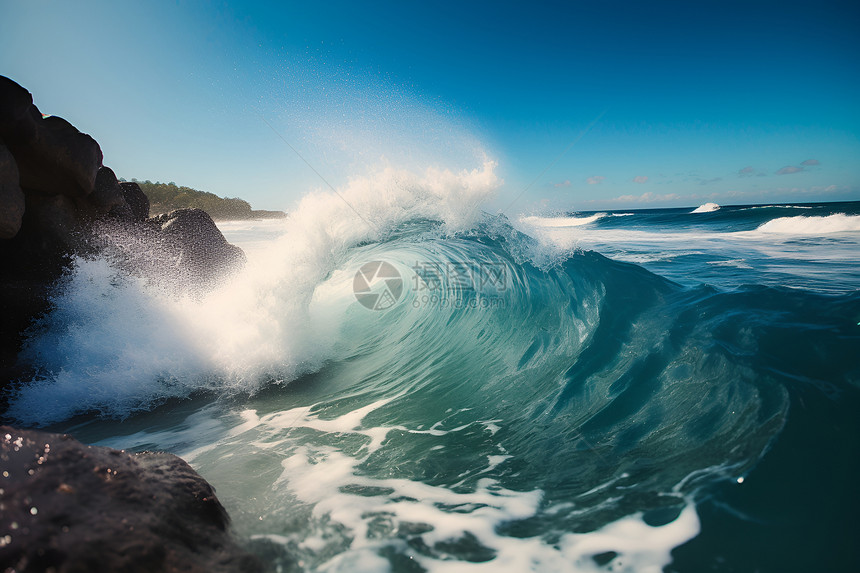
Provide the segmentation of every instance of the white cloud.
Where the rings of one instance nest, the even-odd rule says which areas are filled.
[[[610,202],[619,203],[623,202],[648,203],[668,201],[676,200],[681,198],[680,195],[674,193],[668,194],[662,194],[658,195],[651,192],[647,192],[637,196],[633,195],[624,195],[609,200]]]
[[[564,180],[566,181],[554,183],[554,187],[558,188],[563,187],[570,187],[572,184],[570,180]]]
[[[751,166],[746,166],[738,171],[738,175],[741,176],[751,176],[756,174],[756,173],[755,169]]]
[[[633,182],[637,183],[642,184],[646,183],[649,179],[648,176],[641,175],[633,178]]]
[[[606,177],[602,176],[596,175],[598,176],[594,176],[587,178],[587,183],[591,185],[598,184],[602,182],[605,178]]]
[[[582,202],[594,208],[609,209],[622,207],[633,208],[637,205],[654,207],[679,205],[694,206],[709,201],[724,204],[767,204],[775,202],[822,200],[850,200],[856,197],[860,187],[830,185],[807,187],[788,186],[764,189],[744,190],[733,189],[728,191],[703,194],[656,194],[649,192],[638,195],[625,195],[607,199],[592,199]]]
[[[801,166],[814,166],[821,165],[819,161],[815,159],[809,159],[800,163]]]

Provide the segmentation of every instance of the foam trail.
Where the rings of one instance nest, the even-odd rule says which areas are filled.
[[[546,506],[542,489],[519,491],[506,488],[494,477],[478,477],[473,486],[432,484],[393,475],[389,477],[372,476],[361,468],[371,457],[393,447],[390,434],[428,435],[426,431],[412,430],[404,426],[368,426],[367,416],[397,399],[390,397],[334,418],[323,419],[310,408],[301,407],[261,416],[252,411],[241,412],[241,431],[232,431],[214,451],[208,449],[193,460],[205,466],[222,458],[217,449],[233,443],[244,443],[242,455],[258,448],[255,456],[269,459],[287,451],[280,463],[282,472],[267,489],[267,500],[250,512],[261,517],[245,525],[255,530],[252,541],[284,547],[286,554],[301,561],[308,570],[373,573],[391,570],[392,562],[385,558],[398,553],[431,573],[517,573],[521,571],[560,572],[605,571],[594,557],[613,552],[611,571],[659,572],[671,562],[671,550],[698,534],[700,526],[693,501],[686,499],[677,518],[661,526],[646,525],[642,513],[627,515],[588,533],[564,533],[555,541],[540,536],[514,537],[499,532],[508,523],[556,514],[554,508]],[[303,505],[309,511],[307,528],[286,535],[278,530],[280,512]],[[491,424],[475,422],[462,426],[434,432],[431,437],[443,443],[479,425],[490,431]],[[487,456],[484,468],[469,468],[478,476],[493,472],[503,456]],[[363,439],[365,446],[355,451],[341,446]],[[241,433],[250,432],[256,437],[250,440]],[[129,440],[146,440],[140,436],[129,436]],[[315,438],[306,437],[305,430],[312,431]],[[326,436],[337,436],[337,440],[322,439]]]
[[[585,217],[541,217],[533,216],[520,218],[520,221],[527,225],[538,227],[550,228],[575,227],[587,225],[607,216],[607,213],[598,213],[593,215]]]

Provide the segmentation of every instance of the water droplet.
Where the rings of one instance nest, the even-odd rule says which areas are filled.
[[[744,482],[744,477],[741,477],[737,478],[737,483],[740,484]]]
[[[9,472],[4,470],[2,474],[4,478],[8,478],[9,476]]]
[[[38,509],[35,507],[31,507],[30,510],[30,514],[35,516],[36,515],[38,514]]]

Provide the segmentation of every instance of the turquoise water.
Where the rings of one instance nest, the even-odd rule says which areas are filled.
[[[511,219],[481,212],[481,199],[496,185],[491,166],[483,166],[444,192],[430,174],[382,194],[377,180],[335,196],[309,196],[286,221],[223,223],[224,234],[249,254],[249,266],[204,300],[180,297],[152,277],[126,276],[105,260],[80,260],[56,294],[54,313],[34,329],[24,356],[44,369],[13,401],[9,414],[22,422],[70,432],[85,442],[135,450],[160,449],[180,454],[215,486],[243,543],[281,571],[856,571],[859,498],[853,488],[860,458],[860,269],[860,203],[581,213]]]

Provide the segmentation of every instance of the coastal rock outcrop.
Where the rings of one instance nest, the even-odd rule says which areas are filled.
[[[21,228],[25,205],[25,200],[23,192],[20,187],[18,169],[14,158],[6,147],[0,143],[0,239],[8,239],[14,237]]]
[[[136,221],[144,221],[149,218],[150,208],[150,203],[149,199],[141,189],[139,185],[135,182],[120,182],[126,204],[130,208],[132,219]]]
[[[0,270],[0,289],[4,294],[0,302],[0,390],[14,377],[21,332],[50,306],[46,294],[75,255],[89,256],[107,250],[114,259],[129,270],[165,274],[154,279],[164,282],[174,281],[176,290],[186,289],[199,295],[215,286],[219,280],[245,263],[244,252],[226,241],[209,216],[203,211],[183,210],[149,219],[149,200],[137,183],[119,182],[113,170],[102,164],[103,154],[97,142],[62,118],[43,115],[34,104],[32,94],[12,80],[0,75]]]
[[[244,264],[245,256],[242,250],[227,242],[209,215],[200,209],[180,209],[150,219],[159,229],[162,236],[173,251],[173,259],[178,268],[195,280],[208,283],[224,276],[232,268]]]
[[[7,385],[33,377],[31,366],[16,362],[24,331],[41,315],[50,310],[52,288],[75,256],[107,256],[119,267],[172,283],[197,295],[213,287],[225,276],[245,263],[244,252],[226,241],[209,216],[203,211],[187,209],[149,219],[149,200],[137,184],[118,181],[114,172],[103,164],[99,143],[61,118],[42,115],[28,90],[0,75],[0,329],[0,418],[5,410]],[[74,571],[185,572],[260,571],[259,561],[237,548],[227,529],[228,519],[212,488],[181,459],[166,453],[130,453],[84,445],[67,436],[3,427],[0,431],[0,571]]]
[[[66,120],[55,116],[43,116],[33,102],[32,96],[27,90],[8,78],[0,76],[0,137],[10,149],[17,163],[22,187],[28,189],[49,194],[60,194],[83,198],[92,192],[98,170],[102,163],[102,153],[100,147],[92,137],[79,131]]]
[[[126,202],[123,190],[113,170],[108,167],[103,166],[98,169],[92,194],[89,198],[89,202],[102,214],[113,212],[124,218],[129,218],[131,214],[131,208]]]
[[[87,446],[66,435],[24,430],[3,426],[0,430],[0,570],[29,571],[148,572],[174,571],[199,572],[255,572],[263,569],[257,559],[241,550],[229,534],[227,515],[211,486],[181,459],[171,454],[147,452],[129,453],[104,447]]]

